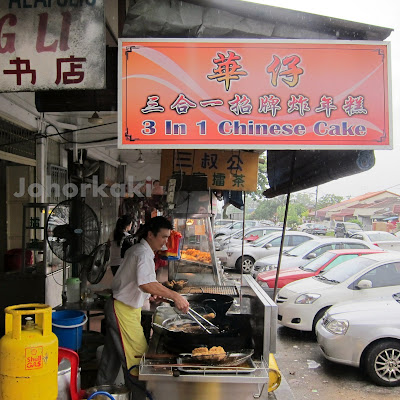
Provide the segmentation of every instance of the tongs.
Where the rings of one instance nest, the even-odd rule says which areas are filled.
[[[214,333],[210,331],[210,329],[214,329],[215,333],[219,333],[220,331],[219,327],[218,327],[205,318],[190,307],[189,307],[188,311],[188,315],[205,331],[209,334],[210,334]],[[167,302],[172,306],[174,306],[174,302],[170,299],[166,299]],[[208,328],[205,326],[203,324],[200,320],[208,324]]]
[[[212,329],[217,332],[215,332],[215,333],[219,333],[219,328],[201,315],[191,308],[189,306],[188,314],[199,326],[209,334],[213,333],[209,330]],[[203,325],[203,323],[207,323],[208,325],[208,329],[207,327]],[[200,321],[200,320],[204,322],[200,322]]]

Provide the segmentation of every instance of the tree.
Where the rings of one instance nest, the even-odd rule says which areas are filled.
[[[267,168],[266,153],[264,152],[264,153],[260,154],[259,158],[258,173],[257,190],[253,192],[249,192],[250,197],[254,200],[257,200],[264,199],[263,193],[268,187]]]
[[[289,206],[287,220],[287,224],[292,227],[296,224],[297,225],[301,223],[301,214],[308,210],[306,208],[303,204],[295,203],[290,203]],[[278,207],[277,212],[277,216],[278,214],[279,221],[284,221],[285,207],[284,205]]]
[[[278,207],[284,205],[285,203],[286,196],[278,196],[274,198],[270,199],[266,199],[258,201],[258,205],[256,209],[249,215],[249,219],[264,220],[271,220],[275,222],[278,222],[277,215],[277,211]]]
[[[317,205],[317,209],[321,209],[329,206],[332,205],[339,203],[345,199],[341,196],[338,196],[333,194],[329,194],[322,196],[318,201]]]

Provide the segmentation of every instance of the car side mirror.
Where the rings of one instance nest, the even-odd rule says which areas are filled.
[[[270,243],[266,243],[264,246],[264,248],[268,249],[272,247],[272,244]]]
[[[355,287],[358,289],[362,290],[363,289],[368,289],[372,288],[372,282],[369,280],[362,280],[358,282],[358,283]]]
[[[306,258],[309,259],[313,259],[317,257],[316,253],[309,253]]]

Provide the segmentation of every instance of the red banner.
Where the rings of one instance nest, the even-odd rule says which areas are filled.
[[[388,63],[388,42],[331,41],[327,42],[305,41],[238,40],[232,41],[208,40],[158,40],[119,39],[119,148],[286,149],[386,149],[392,147]]]

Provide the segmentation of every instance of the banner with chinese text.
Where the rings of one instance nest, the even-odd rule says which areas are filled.
[[[391,132],[391,103],[389,87],[389,42],[331,41],[213,40],[144,39],[119,39],[119,148],[163,148],[282,149],[387,149],[392,147]]]
[[[0,3],[0,76],[0,92],[69,89],[102,89],[105,85],[105,70],[106,56],[104,15],[103,0],[56,1],[46,0],[35,1],[25,0],[7,0]]]
[[[174,174],[192,175],[199,174],[207,175],[208,181],[208,186],[212,189],[244,191],[256,191],[257,187],[259,154],[256,152],[252,152],[236,150],[229,151],[215,150],[201,150],[203,149],[189,150],[180,149],[178,150],[163,150],[161,158],[160,179],[161,185],[167,186],[168,179]]]

